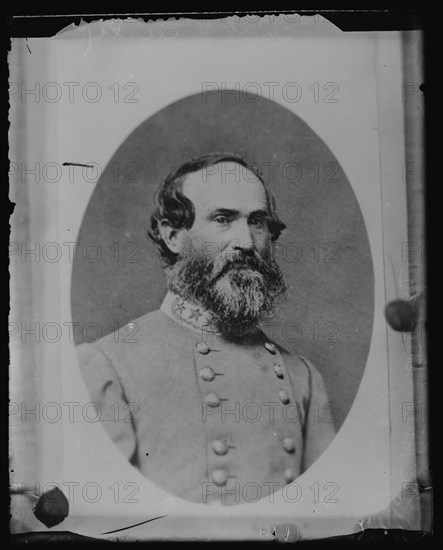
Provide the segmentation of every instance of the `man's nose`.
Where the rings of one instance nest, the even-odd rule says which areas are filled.
[[[230,243],[232,250],[249,250],[253,248],[254,244],[250,226],[246,220],[238,220]]]

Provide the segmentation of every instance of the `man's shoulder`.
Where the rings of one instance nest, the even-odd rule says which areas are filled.
[[[159,309],[147,313],[129,322],[126,326],[131,325],[137,328],[138,331],[142,331],[147,334],[154,334],[163,331],[170,324],[172,320],[164,313]]]
[[[118,361],[122,358],[141,355],[146,358],[151,355],[163,354],[167,350],[172,351],[184,343],[186,336],[180,329],[179,325],[160,310],[155,310],[134,319],[96,341],[82,344],[78,347],[93,349],[102,353],[112,362]]]

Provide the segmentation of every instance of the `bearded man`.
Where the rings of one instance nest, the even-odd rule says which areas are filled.
[[[100,407],[104,427],[130,462],[155,484],[181,498],[200,503],[224,503],[252,502],[269,496],[294,480],[316,460],[334,438],[334,428],[328,417],[327,396],[321,376],[308,359],[292,355],[266,337],[258,325],[270,318],[276,299],[286,291],[283,275],[274,257],[274,243],[286,226],[277,216],[275,203],[268,186],[257,169],[236,155],[213,154],[185,164],[163,182],[156,196],[149,234],[159,249],[168,285],[168,292],[160,309],[133,321],[138,330],[136,342],[128,343],[111,333],[95,343],[79,345],[80,364],[93,401]]]

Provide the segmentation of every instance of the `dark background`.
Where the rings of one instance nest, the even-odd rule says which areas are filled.
[[[218,151],[233,152],[258,165],[268,181],[275,196],[279,215],[288,226],[279,239],[276,255],[288,285],[288,294],[276,308],[275,325],[263,330],[289,351],[304,355],[315,364],[324,377],[337,426],[341,426],[353,402],[366,364],[372,333],[374,298],[373,266],[366,228],[354,192],[341,167],[327,146],[300,118],[282,106],[258,96],[214,93],[204,96],[200,93],[185,98],[168,106],[144,122],[130,134],[113,156],[97,184],[86,211],[77,240],[78,245],[73,265],[72,292],[73,321],[79,323],[75,336],[76,343],[95,339],[96,331],[89,323],[99,323],[103,336],[148,312],[159,308],[166,291],[165,281],[156,249],[147,235],[154,191],[169,173],[191,158]],[[123,327],[118,335],[122,340],[131,333]],[[99,249],[102,255],[97,262],[90,261]],[[288,163],[297,163],[300,170],[298,176],[294,166]],[[270,163],[276,163],[272,177]]]

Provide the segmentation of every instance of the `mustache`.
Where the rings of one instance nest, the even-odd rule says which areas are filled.
[[[213,278],[219,278],[227,273],[231,270],[238,269],[250,269],[262,272],[268,268],[268,264],[258,252],[254,250],[250,250],[248,251],[241,251],[234,253],[228,253],[211,262],[211,274]]]
[[[226,335],[232,333],[232,328],[250,330],[256,326],[260,318],[271,311],[277,297],[285,292],[285,285],[283,274],[275,260],[271,248],[260,250],[255,248],[235,249],[226,249],[216,255],[202,254],[195,248],[189,247],[180,256],[177,262],[166,271],[168,288],[173,292],[211,312],[213,316],[213,321],[220,332]]]

